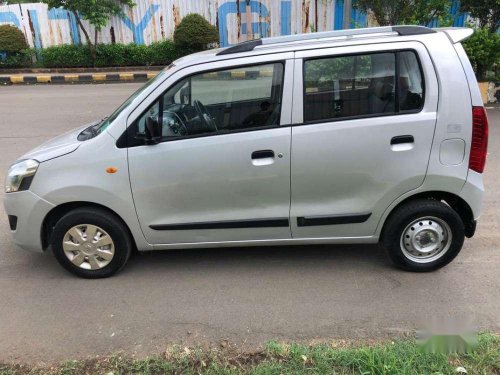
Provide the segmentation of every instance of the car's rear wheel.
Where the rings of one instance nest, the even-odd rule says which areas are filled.
[[[121,220],[114,215],[100,208],[86,207],[72,210],[57,221],[51,237],[51,243],[54,254],[59,263],[67,270],[78,276],[86,278],[102,278],[111,276],[123,268],[129,258],[132,251],[132,244],[128,230]]]
[[[382,241],[390,258],[395,265],[406,270],[423,272],[437,269],[444,266],[453,260],[461,250],[464,240],[464,225],[459,215],[449,206],[441,202],[428,199],[419,199],[400,206],[394,211],[388,219],[383,232]]]

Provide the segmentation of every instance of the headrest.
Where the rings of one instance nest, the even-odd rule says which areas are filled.
[[[389,98],[393,91],[392,77],[385,77],[382,79],[376,79],[372,84],[372,89],[375,96],[382,100],[386,100]]]

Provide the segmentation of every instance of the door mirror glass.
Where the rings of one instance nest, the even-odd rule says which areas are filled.
[[[146,133],[151,140],[159,140],[161,137],[161,126],[157,116],[148,116],[146,120]]]
[[[159,120],[157,116],[148,116],[145,120],[144,132],[138,132],[135,139],[141,139],[147,144],[156,144],[160,142],[161,138],[161,126]]]

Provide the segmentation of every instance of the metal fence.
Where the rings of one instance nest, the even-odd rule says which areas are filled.
[[[149,44],[156,41],[172,38],[175,26],[189,13],[198,13],[205,17],[209,22],[218,27],[222,47],[257,37],[284,35],[307,32],[339,29],[343,28],[344,0],[137,0],[134,8],[124,8],[124,17],[112,17],[109,23],[98,35],[98,43],[126,43]],[[78,44],[85,41],[73,15],[61,8],[48,9],[47,5],[39,3],[0,5],[0,24],[11,24],[21,29],[24,33],[30,46],[40,48],[63,44]],[[351,27],[371,26],[373,24],[367,14],[351,9]],[[455,16],[454,26],[462,26],[465,22],[465,16],[458,14],[458,0],[454,0],[452,12]],[[94,35],[94,29],[84,22],[91,35]]]

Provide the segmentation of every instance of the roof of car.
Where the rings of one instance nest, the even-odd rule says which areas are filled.
[[[288,52],[311,48],[321,48],[323,44],[334,44],[340,46],[359,43],[368,39],[374,42],[379,42],[387,40],[387,38],[408,37],[418,36],[428,34],[435,34],[439,32],[444,32],[453,44],[469,37],[473,33],[473,29],[456,27],[450,28],[441,28],[433,29],[421,26],[391,26],[341,30],[281,36],[257,39],[237,44],[229,47],[212,49],[185,56],[175,61],[173,65],[180,66],[189,66],[211,61],[223,60],[232,58],[279,52]]]

